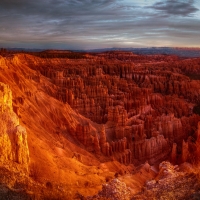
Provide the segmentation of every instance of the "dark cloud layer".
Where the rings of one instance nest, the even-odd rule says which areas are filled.
[[[189,16],[199,10],[199,9],[194,6],[194,1],[192,0],[184,1],[170,0],[167,0],[163,1],[157,2],[151,7],[153,8],[160,11],[164,12],[169,15],[174,15]]]
[[[199,4],[191,0],[187,1],[177,0],[166,0],[158,2],[151,0],[59,0],[37,0],[33,1],[21,0],[0,0],[0,46],[11,47],[42,48],[55,48],[78,49],[113,47],[128,47],[151,46],[200,46],[200,42],[197,42],[200,35],[200,25]]]

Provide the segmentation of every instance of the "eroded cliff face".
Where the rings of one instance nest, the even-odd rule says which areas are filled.
[[[34,58],[28,55],[21,56],[20,60],[22,60],[33,69],[38,71],[43,75],[49,78],[51,82],[57,90],[48,89],[48,94],[62,102],[70,105],[73,110],[98,124],[103,124],[104,128],[91,129],[91,123],[81,122],[79,121],[75,131],[71,133],[73,137],[80,141],[87,149],[110,158],[115,159],[124,164],[143,162],[148,161],[152,164],[169,157],[175,144],[178,158],[174,159],[178,162],[181,160],[180,155],[183,147],[189,136],[194,137],[194,131],[191,127],[197,127],[197,123],[199,119],[198,115],[193,114],[193,106],[199,102],[199,90],[200,86],[199,81],[191,81],[189,77],[183,75],[185,68],[181,66],[182,60],[172,56],[151,56],[147,57],[137,56],[133,54],[117,53],[116,54],[111,52],[81,59],[77,62],[72,60],[64,59],[52,59],[47,63],[44,59],[38,58]],[[171,65],[175,66],[175,62],[177,66],[173,69]]]
[[[131,171],[137,166],[147,161],[151,165],[169,159],[175,164],[187,161],[192,162],[192,155],[198,154],[198,127],[199,115],[193,113],[194,106],[199,104],[200,96],[200,81],[192,80],[187,76],[188,68],[183,65],[184,61],[172,56],[138,56],[131,53],[117,52],[99,54],[88,54],[83,58],[74,60],[65,58],[43,58],[26,54],[18,54],[0,58],[0,65],[2,72],[0,76],[0,81],[10,86],[13,96],[10,104],[14,111],[9,111],[15,124],[11,125],[10,121],[5,123],[5,133],[9,125],[15,134],[10,140],[9,134],[3,136],[2,140],[11,141],[2,150],[6,156],[2,160],[13,160],[19,163],[28,163],[28,154],[24,157],[27,144],[25,131],[19,124],[26,128],[28,135],[28,144],[30,152],[30,160],[29,167],[36,166],[43,172],[39,176],[40,181],[52,181],[59,186],[64,185],[74,188],[78,186],[80,190],[86,186],[91,188],[87,191],[83,190],[87,196],[98,192],[107,175],[113,177],[115,172]],[[8,111],[1,111],[6,114]],[[198,66],[198,61],[194,61]]]
[[[26,129],[22,126],[20,125],[18,116],[17,116],[13,110],[12,103],[12,94],[11,90],[8,85],[4,84],[5,83],[0,83],[0,120],[1,125],[0,132],[0,164],[3,165],[7,164],[12,165],[12,162],[16,162],[22,166],[27,170],[28,170],[29,158],[29,150],[27,140],[27,134]]]

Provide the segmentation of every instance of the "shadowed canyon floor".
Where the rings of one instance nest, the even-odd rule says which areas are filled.
[[[0,56],[0,98],[1,106],[0,115],[1,121],[0,148],[1,152],[0,161],[0,193],[2,198],[19,199],[145,199],[175,199],[194,198],[199,195],[199,182],[198,161],[200,154],[200,80],[200,58],[180,58],[176,56],[157,55],[147,56],[136,55],[128,52],[84,53],[75,53],[67,51],[46,51],[38,53],[6,53]],[[184,192],[182,196],[176,193],[177,186],[173,185],[174,180],[178,180],[180,186]]]

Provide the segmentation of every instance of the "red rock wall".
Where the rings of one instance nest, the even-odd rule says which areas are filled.
[[[61,60],[53,65],[53,61],[48,63],[41,59],[32,63],[31,59],[26,58],[31,68],[39,70],[41,74],[49,78],[55,88],[56,93],[49,89],[48,94],[64,103],[68,103],[77,112],[96,123],[106,125],[102,130],[96,130],[96,134],[92,132],[89,125],[78,124],[74,133],[72,130],[72,135],[80,141],[83,145],[87,146],[92,144],[93,151],[97,154],[101,154],[107,157],[116,159],[125,164],[138,160],[142,162],[148,160],[152,163],[170,156],[174,163],[178,159],[176,154],[182,154],[181,160],[186,162],[189,153],[191,144],[187,142],[188,138],[193,137],[197,128],[197,123],[200,117],[193,114],[193,107],[200,102],[200,85],[199,81],[191,80],[186,74],[196,72],[193,66],[190,71],[187,66],[188,60],[180,60],[176,57],[172,56],[138,56],[133,54],[116,52],[91,55],[90,58],[78,60]],[[194,60],[195,65],[198,65],[198,61]]]

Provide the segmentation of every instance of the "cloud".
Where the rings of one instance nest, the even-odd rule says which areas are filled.
[[[190,36],[196,39],[199,34],[199,26],[200,20],[192,14],[197,11],[196,5],[193,0],[184,2],[179,0],[175,1],[169,0],[165,0],[156,3],[152,0],[145,4],[148,1],[134,0],[57,0],[36,0],[32,1],[24,0],[0,0],[0,46],[6,44],[11,47],[15,45],[28,47],[53,48],[87,49],[88,48],[111,47],[142,46],[146,45],[150,46],[167,44],[172,45],[176,45],[176,38],[179,34],[180,40],[188,44],[190,40],[192,44],[197,44]]]
[[[159,11],[163,12],[169,15],[174,15],[187,16],[192,16],[190,15],[198,11],[199,9],[194,6],[194,1],[192,0],[183,1],[179,0],[163,0],[165,1],[156,2],[153,6],[149,7]]]
[[[53,17],[58,19],[60,18],[67,17],[73,15],[83,15],[89,13],[93,14],[97,14],[116,2],[116,0],[102,0],[98,1],[90,0],[66,0],[68,1],[62,0],[37,0],[33,1],[21,0],[1,0],[0,3],[0,10],[4,12],[10,12],[10,14],[29,15],[27,16],[34,15],[38,15],[42,17],[42,16],[47,18],[49,17]]]

